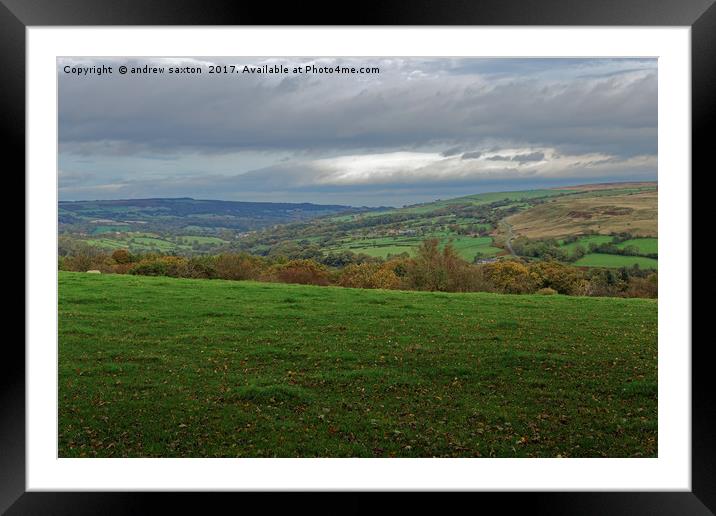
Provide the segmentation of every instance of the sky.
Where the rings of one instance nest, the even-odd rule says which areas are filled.
[[[173,58],[58,58],[59,195],[61,200],[123,199],[165,197],[251,201],[306,202],[360,206],[398,206],[490,191],[520,190],[612,181],[649,181],[657,179],[657,59],[391,58],[281,58],[177,57]],[[119,75],[120,67],[164,67],[165,73]],[[315,68],[336,68],[379,68],[369,73],[318,73]],[[260,67],[264,65],[288,68],[277,73],[242,73],[244,66]],[[209,66],[235,66],[236,73],[209,74]],[[201,69],[202,73],[168,74],[169,67]],[[113,68],[113,73],[94,74],[91,66]]]

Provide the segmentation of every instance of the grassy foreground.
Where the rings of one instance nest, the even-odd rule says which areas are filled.
[[[653,300],[382,291],[212,280],[194,280],[59,272],[59,456],[64,457],[237,457],[242,456],[321,457],[431,457],[592,457],[657,456],[657,303]]]

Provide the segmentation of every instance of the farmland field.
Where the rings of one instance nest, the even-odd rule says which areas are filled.
[[[409,237],[380,237],[382,238],[348,240],[338,246],[325,248],[328,252],[350,251],[356,253],[361,253],[375,257],[386,258],[390,255],[397,255],[405,252],[412,256],[423,241],[421,238]],[[491,256],[503,252],[503,249],[492,246],[493,241],[491,237],[465,237],[449,235],[448,236],[434,235],[441,240],[441,246],[444,246],[447,242],[451,242],[458,254],[465,260],[472,261],[478,252],[485,256]]]
[[[601,244],[607,243],[612,241],[613,237],[606,235],[587,235],[589,236],[580,237],[577,241],[567,244],[563,244],[561,247],[571,253],[579,246],[581,246],[588,251],[590,244],[600,245]]]
[[[395,208],[357,208],[313,205],[312,215],[307,213],[286,224],[274,224],[250,231],[240,231],[224,219],[227,212],[248,209],[254,218],[277,209],[276,217],[293,217],[292,212],[285,213],[285,204],[259,203],[262,211],[255,211],[258,206],[214,201],[195,201],[191,199],[150,199],[120,202],[119,207],[109,202],[63,203],[61,221],[67,218],[61,255],[73,252],[73,241],[109,251],[126,249],[131,253],[162,253],[188,256],[243,252],[259,256],[284,256],[290,259],[309,257],[332,266],[371,259],[385,260],[403,253],[414,258],[417,248],[427,239],[437,238],[442,248],[450,240],[460,257],[469,262],[513,254],[506,244],[509,238],[525,237],[530,240],[560,240],[566,237],[579,237],[577,242],[557,244],[572,258],[579,244],[589,253],[589,245],[611,243],[617,234],[631,239],[615,245],[619,248],[634,246],[643,257],[657,254],[657,183],[617,183],[546,189],[482,193]],[[160,231],[149,231],[149,227],[158,227],[163,216],[151,218],[150,213],[164,213],[168,210],[176,217]],[[638,262],[652,266],[652,261],[636,259],[625,261],[617,257],[612,262],[630,265]],[[595,266],[604,258],[582,259],[581,266]],[[117,210],[124,213],[121,224],[114,221]],[[127,210],[137,218],[141,212],[146,220],[130,219]],[[82,215],[82,222],[72,217]],[[137,224],[147,231],[137,231]],[[613,249],[599,251],[616,253]]]
[[[618,267],[631,267],[636,264],[643,269],[658,269],[658,260],[639,256],[627,256],[596,253],[589,253],[573,263],[577,266],[598,267],[620,268]]]
[[[59,457],[434,457],[655,457],[657,453],[657,305],[656,300],[523,295],[469,294],[368,290],[262,283],[59,272]]]
[[[134,252],[166,252],[191,251],[195,245],[219,246],[228,242],[217,237],[198,235],[183,235],[176,237],[164,238],[158,234],[143,232],[117,232],[108,236],[107,234],[115,231],[103,230],[95,233],[95,237],[84,241],[88,244],[103,249],[113,250],[118,249],[128,249]],[[111,228],[111,226],[104,226],[104,228]]]
[[[638,252],[647,254],[652,253],[658,253],[658,238],[635,238],[617,244],[617,247],[622,249],[628,246],[633,246],[640,250]]]

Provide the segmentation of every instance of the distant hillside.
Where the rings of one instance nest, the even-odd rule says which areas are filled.
[[[643,184],[637,187],[627,188],[618,186],[610,188],[595,188],[580,190],[580,194],[551,199],[546,202],[506,218],[515,234],[533,238],[555,238],[586,234],[591,232],[603,234],[626,232],[641,236],[658,237],[657,216],[658,193],[654,184],[649,185]]]
[[[507,242],[518,237],[536,239],[561,238],[548,247],[564,247],[564,259],[579,260],[569,245],[581,236],[597,233],[606,237],[597,244],[613,243],[612,233],[628,233],[640,237],[651,237],[646,241],[624,239],[613,244],[617,247],[637,246],[625,256],[610,257],[606,266],[627,266],[637,263],[644,268],[656,268],[657,183],[652,182],[573,186],[551,189],[483,193],[419,204],[397,209],[377,210],[366,213],[333,215],[263,230],[239,240],[234,244],[237,249],[255,254],[313,258],[341,265],[352,260],[348,253],[383,258],[404,254],[411,255],[426,238],[438,238],[443,245],[450,241],[460,256],[469,261],[491,260],[502,255],[514,254]],[[578,265],[595,266],[606,262],[601,254],[590,253],[589,245],[580,241],[575,243],[584,247],[583,259]],[[560,239],[569,236],[573,237],[568,242]],[[623,253],[619,250],[610,249],[612,253]],[[539,258],[534,254],[527,254],[531,258]]]
[[[59,220],[60,232],[78,232],[90,234],[137,231],[165,232],[190,230],[202,232],[226,229],[236,231],[248,231],[285,223],[304,221],[316,217],[345,212],[358,212],[363,210],[341,205],[322,205],[307,203],[238,202],[234,201],[200,200],[189,198],[155,198],[147,199],[80,201],[59,201]]]
[[[363,259],[384,259],[400,255],[412,256],[424,239],[437,239],[444,245],[450,241],[460,256],[471,262],[489,261],[508,254],[533,259],[550,258],[573,262],[581,266],[628,266],[636,264],[643,268],[657,268],[658,246],[657,215],[658,187],[656,183],[641,182],[575,186],[550,189],[482,193],[398,208],[358,208],[336,205],[217,201],[185,199],[153,199],[106,201],[61,202],[59,208],[61,238],[58,247],[61,255],[71,254],[77,243],[107,250],[126,249],[133,253],[160,252],[187,255],[227,252],[246,252],[256,255],[314,259],[332,266],[341,266]]]

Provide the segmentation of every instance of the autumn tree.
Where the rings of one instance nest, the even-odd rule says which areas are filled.
[[[118,249],[113,252],[111,256],[114,261],[118,264],[126,264],[132,262],[132,257],[127,249]]]
[[[537,288],[550,288],[561,294],[574,295],[586,295],[588,288],[588,283],[583,277],[579,269],[565,265],[555,261],[542,261],[530,265],[530,271],[536,278],[537,284]]]
[[[328,285],[330,282],[330,276],[327,268],[323,265],[312,260],[305,259],[291,260],[284,264],[277,264],[273,266],[267,271],[266,279],[287,283],[292,283],[316,285]]]
[[[539,278],[533,273],[529,269],[526,265],[520,262],[512,260],[505,260],[484,265],[483,269],[486,277],[497,292],[519,294],[530,293],[535,291],[539,282]]]

